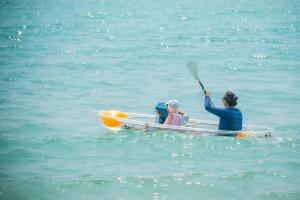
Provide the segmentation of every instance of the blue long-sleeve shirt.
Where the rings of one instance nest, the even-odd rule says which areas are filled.
[[[210,96],[205,96],[205,101],[204,105],[206,110],[211,113],[216,115],[220,118],[219,123],[219,130],[226,130],[233,131],[237,131],[242,129],[242,120],[243,122],[242,112],[237,108],[215,108],[212,103]]]

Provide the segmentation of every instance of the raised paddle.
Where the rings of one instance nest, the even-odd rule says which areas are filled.
[[[202,83],[199,77],[199,71],[198,67],[195,62],[190,62],[192,61],[188,62],[187,61],[186,65],[192,76],[197,80],[201,87],[204,93],[206,93],[206,91],[203,84]]]

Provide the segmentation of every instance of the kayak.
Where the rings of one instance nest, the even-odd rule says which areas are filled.
[[[98,115],[104,126],[106,128],[112,131],[119,131],[123,129],[130,129],[146,131],[163,131],[167,130],[172,131],[176,131],[180,133],[184,133],[197,134],[217,136],[245,137],[271,137],[271,129],[266,127],[260,126],[244,125],[241,131],[228,131],[218,130],[218,122],[202,120],[194,119],[189,119],[187,124],[182,126],[177,126],[161,124],[155,122],[156,115],[125,112],[119,111],[112,110],[108,111],[97,111],[96,114]]]

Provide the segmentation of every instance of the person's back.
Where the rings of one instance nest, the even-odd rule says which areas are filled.
[[[242,129],[242,115],[241,111],[237,108],[223,108],[225,109],[220,109],[219,114],[215,114],[220,117],[219,124],[219,130],[224,130],[237,131]]]
[[[185,123],[184,122],[183,120],[184,120],[182,115],[178,113],[173,113],[172,115],[172,119],[167,123],[168,125],[181,126]]]
[[[171,100],[167,102],[166,105],[168,111],[168,115],[164,123],[165,124],[167,125],[182,126],[185,124],[185,120],[184,113],[177,110],[179,106],[179,104],[177,100]]]
[[[219,126],[219,130],[221,130],[238,131],[242,129],[242,125],[243,121],[242,113],[239,109],[235,107],[237,104],[236,100],[239,99],[231,92],[226,92],[226,93],[223,98],[223,103],[225,108],[218,108],[214,107],[210,98],[210,94],[208,91],[205,95],[205,103],[204,105],[206,110],[220,117]]]

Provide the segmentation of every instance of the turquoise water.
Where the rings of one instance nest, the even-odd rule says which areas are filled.
[[[299,119],[300,97],[300,29],[300,4],[298,0],[248,1],[198,1],[194,0],[180,1],[119,1],[78,1],[34,1],[2,0],[0,6],[0,199],[195,199],[300,199],[300,161],[299,157],[300,127]],[[221,106],[221,97],[226,90],[233,90],[239,97],[239,106],[243,111],[245,123],[273,127],[273,139],[215,137],[186,135],[173,132],[143,132],[126,130],[118,133],[112,133],[104,128],[95,114],[96,110],[114,109],[143,113],[153,113],[153,107],[157,101],[164,101],[172,98],[180,101],[182,109],[195,119],[218,120],[203,109],[203,96],[198,85],[191,77],[185,66],[186,60],[198,62],[202,81],[212,93],[212,97],[216,105]]]

